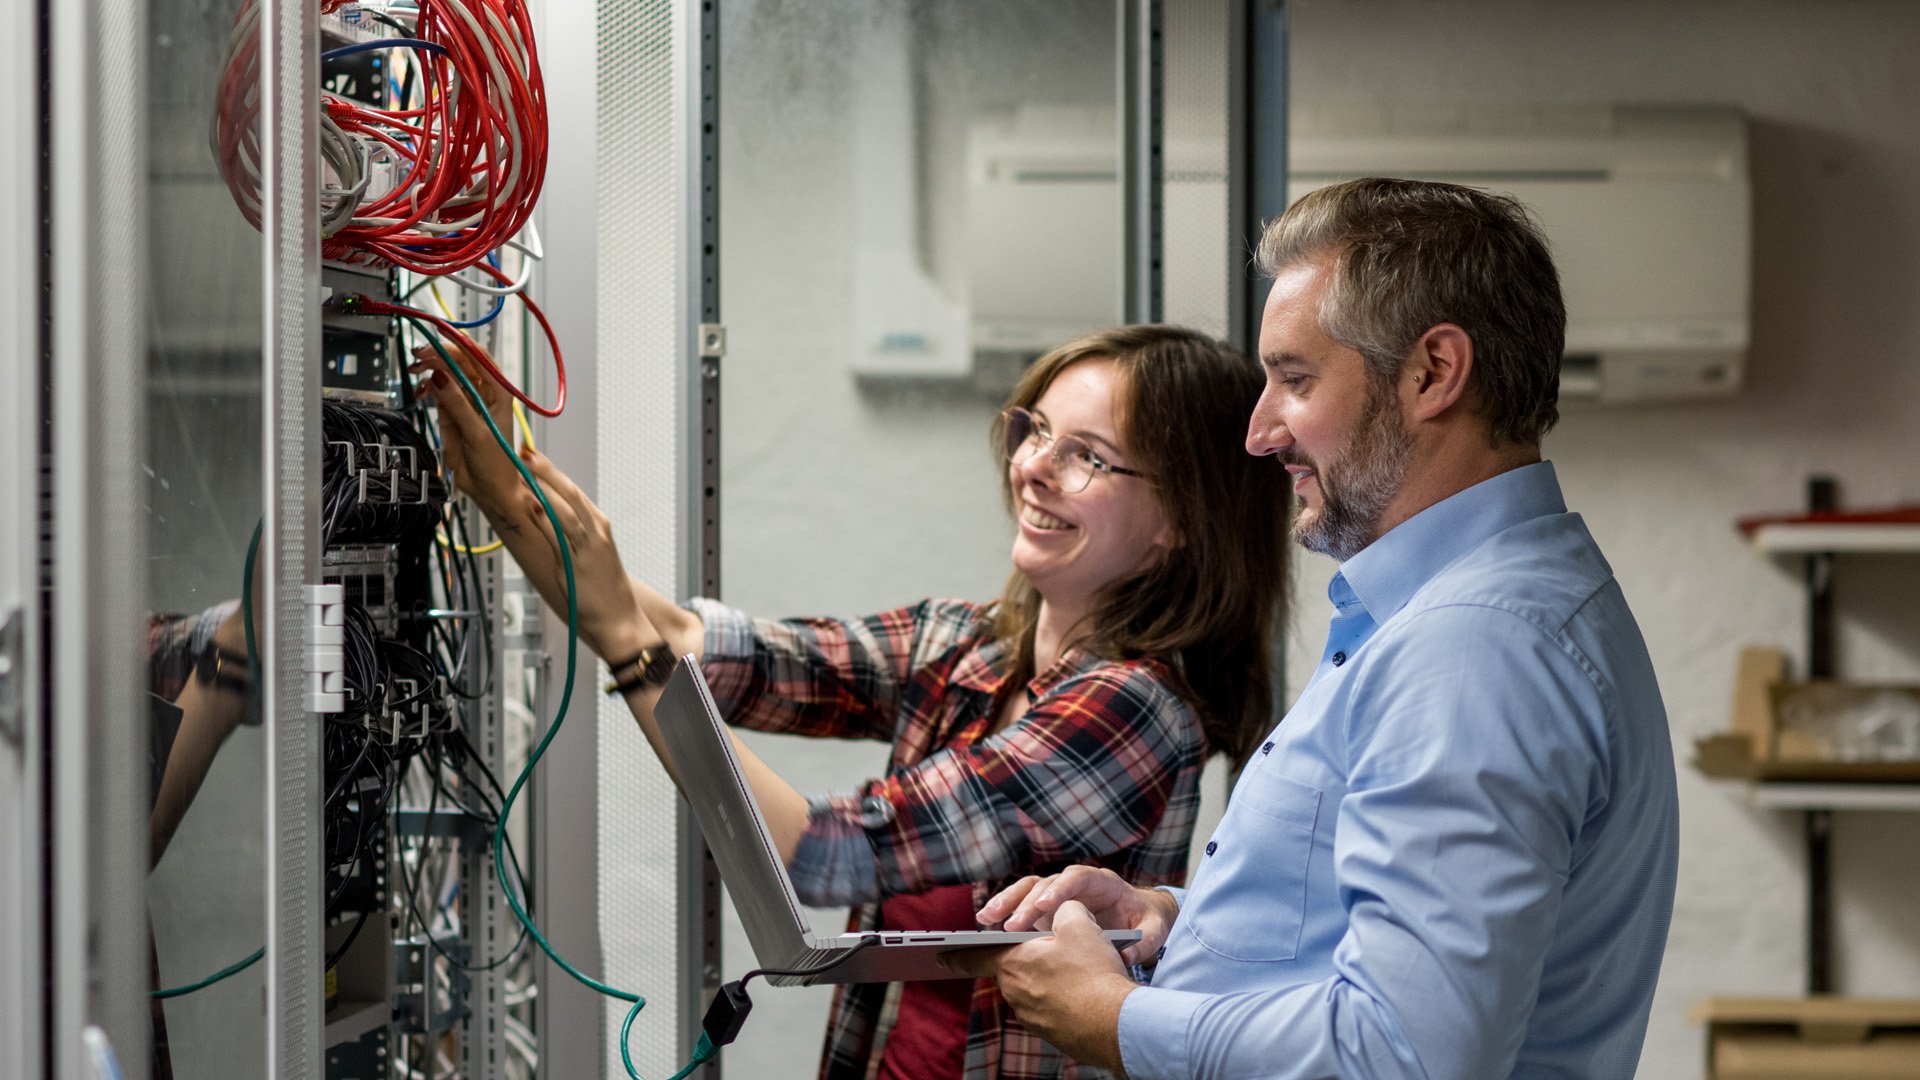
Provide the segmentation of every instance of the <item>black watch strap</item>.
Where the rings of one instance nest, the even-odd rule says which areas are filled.
[[[609,666],[612,677],[604,689],[609,696],[622,695],[643,688],[663,684],[670,675],[675,661],[671,651],[664,645],[645,649],[632,658]]]
[[[203,683],[213,689],[226,692],[245,694],[250,693],[253,687],[247,656],[228,650],[211,641],[200,655],[195,668],[195,676]]]

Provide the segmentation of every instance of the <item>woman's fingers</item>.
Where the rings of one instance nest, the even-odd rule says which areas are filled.
[[[497,399],[503,395],[475,358],[458,344],[448,340],[440,340],[438,350],[431,345],[418,346],[413,351],[414,355],[430,365],[443,367],[450,361],[457,365],[479,392],[483,401],[491,408],[497,404]]]
[[[611,540],[611,531],[608,518],[584,491],[556,468],[551,470],[560,482],[554,486],[569,504],[581,528],[583,540],[590,533],[596,538]],[[529,452],[544,464],[551,465],[547,459],[528,448]]]
[[[525,487],[507,452],[500,452],[486,418],[462,387],[457,385],[446,360],[430,350],[415,350],[421,361],[408,369],[411,373],[428,375],[420,392],[438,407],[443,446],[442,459],[459,488],[491,513],[519,506],[517,492]],[[504,400],[505,395],[488,380],[475,381],[474,390],[483,402]]]
[[[433,371],[433,395],[444,407],[450,401],[472,413],[470,400],[451,373],[448,363],[456,364],[479,398],[482,406],[504,434],[511,423],[511,408],[508,396],[465,350],[451,342],[441,342],[444,353],[430,346],[417,346],[412,353],[419,361],[408,370],[415,372]],[[485,428],[475,412],[470,419],[474,425]],[[487,433],[481,431],[469,437],[480,438]]]
[[[535,481],[544,497],[544,505],[538,497],[531,499],[531,512],[546,532],[551,532],[551,522],[546,515],[546,508],[551,507],[553,519],[558,521],[570,547],[576,549],[580,548],[581,523],[570,502],[556,490],[555,486],[536,472]]]

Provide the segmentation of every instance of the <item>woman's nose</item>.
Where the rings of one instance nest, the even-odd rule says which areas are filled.
[[[1041,486],[1051,486],[1054,482],[1052,446],[1036,446],[1025,457],[1013,463],[1013,467],[1019,477],[1027,482]]]

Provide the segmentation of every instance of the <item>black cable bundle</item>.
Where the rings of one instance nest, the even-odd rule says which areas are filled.
[[[330,400],[322,403],[323,440],[322,531],[325,545],[404,543],[438,527],[449,494],[431,443],[402,413],[355,403]]]
[[[326,717],[322,733],[326,867],[330,880],[325,911],[330,917],[347,901],[366,911],[372,897],[347,895],[350,885],[370,879],[366,871],[383,852],[386,810],[405,759],[371,732],[367,719],[387,694],[387,677],[380,659],[381,641],[371,618],[362,607],[348,606],[343,626],[345,709]]]
[[[481,555],[499,547],[498,541],[479,547],[469,533],[466,514],[457,510],[444,516],[444,528],[431,552],[442,602],[449,611],[432,621],[427,631],[430,640],[424,644],[436,659],[455,697],[470,700],[483,698],[493,690],[494,658],[490,613],[486,609]],[[440,439],[433,419],[424,403],[410,401],[406,414],[415,425],[418,436],[437,449]]]

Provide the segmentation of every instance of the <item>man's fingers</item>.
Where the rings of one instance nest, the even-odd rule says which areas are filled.
[[[1106,940],[1101,926],[1087,907],[1075,899],[1061,902],[1053,916],[1052,923],[1054,941],[1071,950],[1091,950],[1090,959],[1103,955],[1111,958],[1114,968],[1122,968],[1124,961],[1124,953]]]
[[[989,926],[1003,923],[1019,904],[1044,879],[1036,875],[1028,875],[1010,885],[988,900],[976,914],[976,919],[980,924]]]
[[[1053,931],[1056,937],[1067,939],[1102,938],[1103,934],[1101,928],[1087,907],[1078,900],[1067,900],[1060,904],[1053,915]]]
[[[1098,891],[1104,880],[1105,871],[1085,866],[1071,866],[1061,873],[1046,879],[1031,891],[1007,921],[1007,929],[1051,929],[1050,922],[1053,914],[1064,901]]]
[[[958,950],[942,953],[937,958],[938,963],[944,968],[957,974],[979,978],[996,977],[1000,960],[1014,946],[1000,946]]]
[[[1057,887],[1058,880],[1056,876],[1041,880],[1028,893],[1005,919],[1005,929],[1020,931],[1049,928],[1043,924],[1052,912],[1041,903],[1043,899],[1049,897]]]

